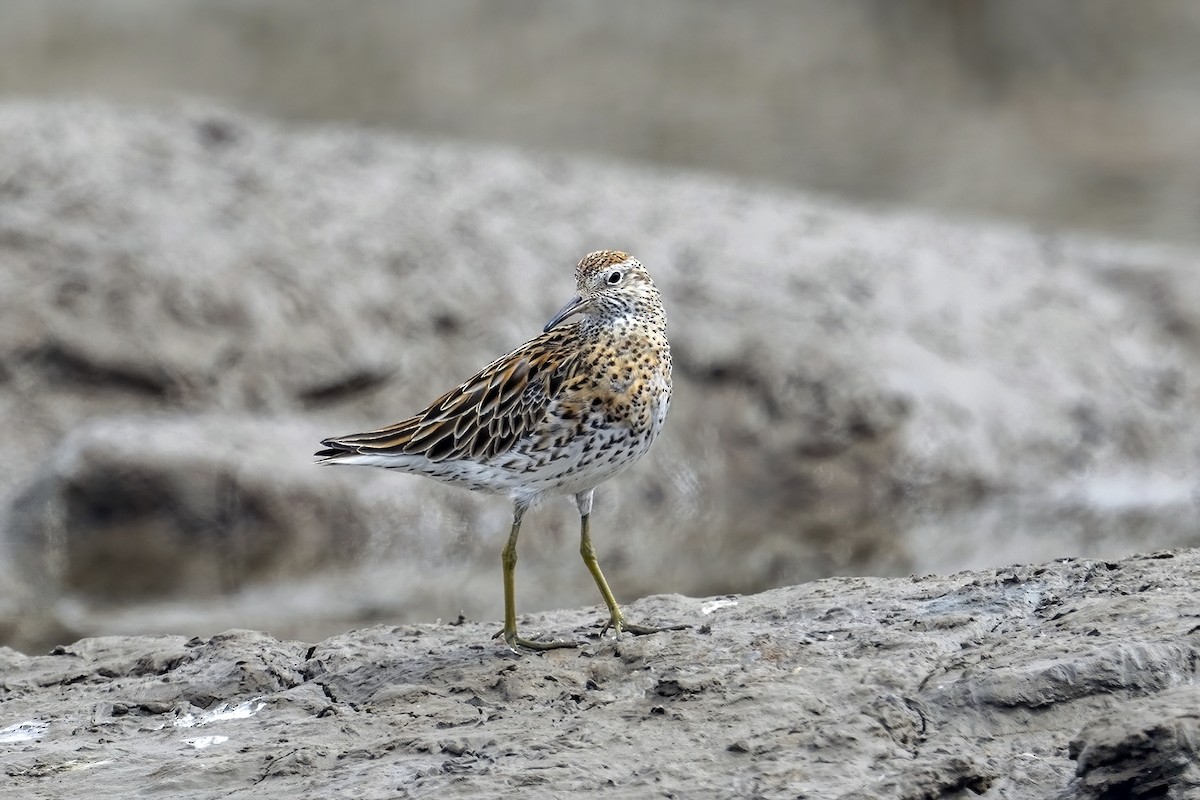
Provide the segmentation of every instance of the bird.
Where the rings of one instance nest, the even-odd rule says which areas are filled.
[[[575,267],[576,293],[546,324],[541,334],[492,362],[412,416],[377,430],[323,439],[316,457],[322,465],[364,465],[416,474],[478,492],[508,496],[513,505],[512,525],[501,555],[504,599],[503,641],[516,652],[579,646],[578,641],[523,639],[517,632],[515,582],[518,537],[526,511],[547,496],[572,495],[580,517],[580,554],[607,607],[609,618],[600,631],[640,635],[683,629],[686,625],[646,626],[628,623],[600,568],[591,536],[590,519],[596,487],[621,473],[645,455],[664,427],[672,397],[672,362],[661,295],[643,264],[625,251],[602,250],[585,255]]]

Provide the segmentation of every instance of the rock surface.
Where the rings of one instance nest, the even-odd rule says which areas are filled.
[[[370,504],[344,481],[329,481],[305,459],[281,459],[272,453],[310,450],[311,428],[251,417],[192,415],[106,419],[72,430],[40,477],[24,490],[8,514],[15,559],[43,577],[34,584],[45,585],[54,577],[92,599],[123,601],[161,597],[197,598],[230,591],[251,582],[305,574],[317,568],[351,564],[365,553],[371,537],[362,513]]]
[[[1081,555],[1099,557],[1196,543],[1200,425],[1200,293],[1194,252],[842,209],[804,197],[714,179],[465,145],[433,144],[344,127],[296,130],[201,104],[151,111],[91,103],[0,104],[0,476],[8,570],[26,579],[49,573],[25,604],[0,596],[0,630],[24,628],[41,613],[78,632],[217,631],[233,622],[318,639],[348,621],[491,617],[498,602],[496,555],[510,515],[505,501],[480,499],[418,479],[349,470],[309,471],[316,439],[395,420],[535,332],[570,293],[573,262],[595,247],[625,247],[647,263],[666,294],[678,381],[669,429],[642,465],[602,489],[594,525],[602,562],[621,598],[665,591],[702,595],[766,588],[833,574],[905,574]],[[564,503],[531,516],[523,542],[520,592],[524,611],[594,602],[593,590],[578,562],[575,513]],[[185,621],[160,607],[135,622],[117,624],[105,603],[156,582],[166,602],[217,585],[259,614]],[[271,603],[236,593],[266,574],[292,575],[345,549],[366,553],[372,573],[347,571],[338,591],[356,602],[285,586]],[[111,495],[120,470],[145,474],[143,494]],[[61,640],[57,634],[7,640],[30,647]],[[147,579],[124,582],[119,570],[134,563]],[[63,609],[55,604],[63,592],[86,600]]]
[[[11,797],[125,797],[134,785],[143,797],[535,797],[639,797],[1054,798],[1195,797],[1200,619],[1193,600],[1200,573],[1200,552],[1191,550],[1139,556],[1116,562],[1075,560],[938,577],[832,579],[750,595],[698,600],[670,594],[643,599],[627,609],[633,619],[693,623],[691,630],[614,641],[596,636],[597,608],[541,614],[524,620],[525,631],[585,638],[581,649],[517,656],[490,638],[498,622],[371,627],[307,645],[241,629],[206,638],[144,636],[86,639],[35,657],[0,648],[0,784]]]

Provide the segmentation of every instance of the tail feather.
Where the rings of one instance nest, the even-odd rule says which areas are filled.
[[[315,455],[319,463],[346,463],[344,457],[362,454],[374,454],[400,451],[411,434],[408,429],[412,428],[411,420],[406,420],[384,429],[323,439],[320,443],[325,449],[317,451]]]
[[[325,462],[333,458],[344,455],[355,451],[346,448],[338,447],[328,447],[318,451],[313,456],[320,462]],[[323,440],[320,444],[325,445],[331,444],[330,440]]]

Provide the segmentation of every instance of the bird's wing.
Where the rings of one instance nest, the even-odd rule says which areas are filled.
[[[317,452],[317,457],[330,458],[347,453],[420,455],[432,461],[492,458],[507,451],[542,419],[550,402],[576,373],[578,362],[578,348],[573,346],[574,326],[566,326],[542,335],[488,365],[467,381],[443,395],[418,414],[379,430],[326,439],[320,443],[328,449]]]

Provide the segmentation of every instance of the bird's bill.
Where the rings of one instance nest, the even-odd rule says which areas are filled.
[[[584,310],[591,300],[586,300],[579,296],[575,296],[570,299],[553,317],[545,326],[543,331],[547,332],[571,316]]]

